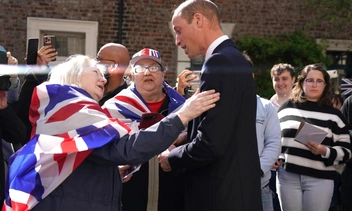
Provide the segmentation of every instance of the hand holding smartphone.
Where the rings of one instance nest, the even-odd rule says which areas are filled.
[[[134,165],[130,167],[130,168],[126,170],[126,174],[124,175],[122,179],[124,179],[136,172],[139,171],[139,170],[141,166],[141,164],[137,165]]]
[[[43,38],[43,44],[44,46],[51,45],[54,50],[51,52],[49,53],[54,53],[56,52],[55,48],[56,50],[56,37],[53,35],[45,35]],[[50,61],[56,61],[56,57],[52,60]]]

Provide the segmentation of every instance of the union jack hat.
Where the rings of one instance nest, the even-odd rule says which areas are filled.
[[[162,62],[160,54],[158,51],[149,48],[145,48],[140,51],[136,53],[132,56],[130,63],[133,67],[139,60],[144,59],[151,59],[155,61],[161,65],[162,65]]]

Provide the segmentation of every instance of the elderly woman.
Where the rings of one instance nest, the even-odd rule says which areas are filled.
[[[100,67],[95,61],[86,56],[78,55],[57,66],[51,72],[49,81],[37,86],[33,93],[32,101],[30,109],[30,119],[33,125],[32,138],[11,160],[6,201],[4,206],[13,210],[101,210],[121,210],[120,196],[122,183],[117,166],[125,164],[136,164],[144,162],[169,147],[183,129],[185,123],[205,111],[215,106],[214,102],[220,97],[212,91],[207,93],[201,93],[188,101],[184,105],[178,112],[165,118],[159,123],[145,130],[129,134],[130,129],[117,119],[108,117],[98,104],[103,95],[106,80]]]
[[[185,98],[164,82],[165,72],[165,68],[162,64],[160,53],[154,49],[145,48],[133,55],[130,62],[131,68],[131,78],[133,83],[127,88],[105,103],[104,106],[110,113],[114,117],[128,124],[134,120],[140,123],[142,114],[147,113],[155,112],[165,116],[171,113],[185,102]],[[139,171],[135,173],[130,181],[124,184],[122,195],[123,211],[153,211],[174,210],[181,211],[183,207],[182,199],[183,195],[181,178],[178,172],[165,172],[160,168],[157,156],[142,165]]]
[[[284,163],[278,170],[278,178],[277,185],[279,198],[283,211],[312,210],[317,210],[328,211],[333,193],[335,173],[335,165],[346,162],[351,157],[350,144],[350,140],[347,121],[339,110],[333,107],[330,98],[330,79],[329,75],[324,67],[318,64],[313,64],[305,67],[298,76],[298,80],[293,90],[290,99],[281,106],[278,113],[280,121],[282,140],[281,138]],[[327,132],[327,135],[320,145],[308,139],[306,144],[295,141],[295,136],[302,120],[309,123]]]

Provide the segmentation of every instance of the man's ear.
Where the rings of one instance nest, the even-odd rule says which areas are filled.
[[[201,27],[203,25],[203,21],[204,17],[203,15],[199,13],[195,13],[193,17],[194,19],[194,21],[197,27]]]

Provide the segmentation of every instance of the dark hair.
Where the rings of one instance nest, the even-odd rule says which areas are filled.
[[[276,74],[279,75],[285,71],[287,71],[291,74],[290,75],[292,79],[295,75],[294,71],[294,67],[292,65],[285,63],[278,63],[280,64],[276,64],[272,67],[271,72],[271,77],[273,78],[275,73]]]
[[[330,98],[331,94],[330,87],[330,76],[326,70],[325,67],[320,64],[311,64],[306,66],[305,66],[303,70],[300,73],[297,79],[297,81],[294,88],[293,87],[292,93],[290,98],[293,102],[298,103],[303,103],[307,102],[307,100],[305,94],[303,90],[303,84],[309,72],[312,70],[320,71],[323,75],[325,83],[325,87],[323,92],[321,96],[317,102],[321,105],[332,106],[331,100]]]

